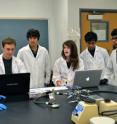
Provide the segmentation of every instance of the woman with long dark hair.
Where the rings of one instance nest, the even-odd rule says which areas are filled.
[[[84,70],[84,65],[82,60],[80,59],[79,58],[78,54],[77,47],[74,41],[70,40],[69,40],[63,43],[63,49],[61,53],[61,57],[56,60],[53,71],[53,81],[56,86],[64,86],[62,85],[72,86],[73,84],[74,77],[75,73],[75,71],[82,70]]]

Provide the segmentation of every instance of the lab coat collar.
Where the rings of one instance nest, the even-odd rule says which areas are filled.
[[[95,52],[94,56],[95,58],[95,54],[99,51],[99,48],[96,44],[95,48]],[[92,58],[92,56],[88,50],[88,48],[86,48],[86,53],[90,55]]]
[[[12,73],[15,73],[15,70],[19,69],[17,67],[17,61],[13,55],[12,58]],[[5,74],[5,69],[3,61],[2,57],[3,59],[3,52],[0,56],[0,64],[2,71],[3,74]]]
[[[98,50],[99,52],[99,47],[97,45],[95,48],[96,53]]]
[[[61,60],[62,62],[60,63],[63,63],[65,67],[66,70],[68,71],[72,69],[71,65],[69,69],[67,66],[66,60],[62,57],[61,56]]]
[[[5,74],[5,70],[3,61],[2,56],[3,58],[3,54],[1,54],[0,57],[0,64],[3,74]]]
[[[34,56],[30,47],[29,44],[26,46],[27,49],[33,57],[34,57]]]
[[[37,53],[36,58],[38,57],[41,51],[41,47],[38,43],[38,49]],[[27,48],[30,52],[33,57],[34,57],[34,56],[30,47],[28,43]]]

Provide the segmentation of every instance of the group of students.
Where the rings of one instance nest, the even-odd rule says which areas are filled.
[[[93,70],[102,70],[102,76],[101,74],[100,84],[106,84],[109,82],[114,85],[117,86],[116,81],[117,83],[117,29],[114,29],[111,34],[112,38],[113,46],[114,49],[109,57],[107,50],[96,45],[96,41],[98,40],[96,33],[92,32],[87,32],[85,35],[85,39],[87,46],[87,47],[80,55],[80,57],[78,54],[77,47],[74,41],[70,40],[65,41],[63,44],[61,55],[55,62],[53,69],[52,68],[53,72],[52,80],[56,87],[57,86],[72,86],[73,84],[75,73],[76,71]],[[34,88],[43,87],[47,86],[50,82],[51,71],[48,51],[43,47],[39,45],[40,32],[38,30],[34,29],[30,29],[27,33],[27,45],[22,48],[18,51],[17,57],[13,57],[16,46],[16,42],[15,40],[11,38],[7,38],[2,41],[2,46],[3,52],[0,56],[0,74],[24,73],[28,72],[31,74],[30,81],[30,88]]]
[[[30,79],[30,88],[34,88],[43,87],[47,84],[49,83],[50,79],[50,67],[48,51],[43,47],[39,45],[40,32],[39,31],[34,29],[29,29],[26,36],[28,41],[27,44],[29,44],[25,46],[18,51],[17,57],[15,57],[13,56],[16,48],[16,42],[15,40],[11,38],[7,38],[2,41],[2,46],[3,52],[0,56],[0,74],[4,74],[21,73],[27,73],[27,72],[31,74]]]
[[[76,71],[84,70],[102,70],[102,72],[100,80],[100,84],[105,84],[109,83],[112,85],[113,85],[117,86],[117,29],[113,29],[113,30],[111,33],[112,38],[113,50],[110,56],[109,55],[106,49],[98,46],[97,47],[96,43],[98,39],[97,34],[91,31],[86,33],[85,35],[85,39],[87,46],[87,48],[82,52],[81,53],[79,57],[78,57],[76,44],[72,41],[70,40],[63,43],[63,48],[61,56],[58,60],[56,60],[53,71],[53,80],[55,84],[55,85],[60,86],[64,85],[71,86],[73,85],[74,77]]]

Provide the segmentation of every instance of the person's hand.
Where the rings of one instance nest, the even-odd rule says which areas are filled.
[[[57,86],[61,86],[62,81],[61,80],[57,80],[56,83]]]
[[[107,85],[108,83],[108,79],[101,79],[100,81],[100,85]]]

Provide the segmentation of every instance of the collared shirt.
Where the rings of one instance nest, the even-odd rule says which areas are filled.
[[[88,49],[88,50],[93,57],[94,57],[95,52],[95,48],[91,50]]]
[[[37,44],[37,48],[36,51],[33,50],[29,44],[29,46],[34,56],[35,57],[36,57],[38,50],[39,46]]]

